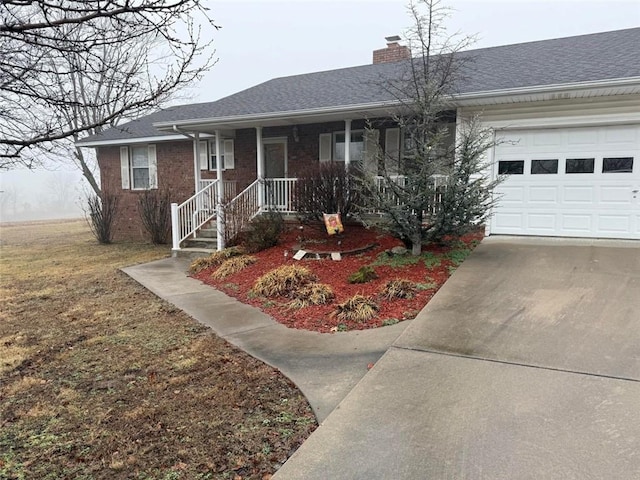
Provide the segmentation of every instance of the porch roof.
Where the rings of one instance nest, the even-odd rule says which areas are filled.
[[[126,143],[151,139],[173,139],[182,131],[211,132],[218,129],[319,122],[339,119],[371,117],[386,114],[399,103],[383,85],[400,78],[406,70],[406,61],[360,66],[273,79],[217,101],[170,107],[82,140],[78,146],[93,146]],[[453,102],[458,105],[480,105],[552,99],[555,91],[570,92],[565,98],[640,93],[640,28],[622,30],[467,51],[459,53],[467,61],[461,80],[454,88]]]

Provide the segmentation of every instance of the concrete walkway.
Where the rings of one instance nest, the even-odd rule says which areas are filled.
[[[640,478],[640,247],[637,242],[593,242],[491,238],[484,240],[367,375],[276,474],[273,480],[312,479],[381,479],[628,480]]]
[[[170,258],[125,268],[124,272],[161,298],[173,304],[200,322],[210,327],[218,335],[262,361],[277,368],[293,381],[307,398],[319,422],[326,418],[366,374],[368,364],[376,362],[410,323],[406,321],[392,326],[369,330],[323,334],[286,328],[256,308],[244,304],[186,275],[189,265],[188,259]]]

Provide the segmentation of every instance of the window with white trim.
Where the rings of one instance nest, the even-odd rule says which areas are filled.
[[[350,151],[350,162],[362,162],[364,150],[364,130],[356,130],[351,132]],[[345,132],[333,132],[333,161],[340,162],[345,162]]]
[[[143,190],[153,189],[157,188],[157,168],[156,145],[136,145],[134,146],[126,146],[120,147],[121,173],[122,189]]]
[[[200,142],[200,165],[202,170],[217,171],[217,162],[218,156],[216,150],[216,143],[215,139],[210,139],[212,140]],[[222,170],[234,169],[235,165],[234,150],[234,139],[220,139],[221,151]]]

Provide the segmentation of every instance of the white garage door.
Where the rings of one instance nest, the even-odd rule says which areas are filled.
[[[496,169],[505,176],[505,181],[497,188],[498,204],[491,222],[490,233],[501,234],[610,238],[640,239],[640,125],[599,127],[517,130],[501,132],[497,137],[499,143],[495,150]]]

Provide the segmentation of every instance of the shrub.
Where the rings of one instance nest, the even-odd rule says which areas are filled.
[[[212,274],[212,278],[220,280],[240,271],[258,260],[254,257],[249,255],[242,255],[238,256],[232,257],[223,262]]]
[[[284,221],[281,214],[277,212],[270,211],[254,217],[250,222],[248,230],[242,234],[242,244],[246,251],[250,253],[255,253],[266,249],[276,245],[284,227]]]
[[[373,267],[369,266],[363,266],[355,272],[348,277],[348,282],[352,284],[357,284],[366,283],[370,281],[378,278],[378,277]]]
[[[150,239],[153,244],[163,244],[167,243],[171,232],[171,196],[169,190],[148,190],[139,196],[139,210],[143,226],[149,235]]]
[[[340,213],[344,221],[354,211],[359,199],[355,183],[355,177],[358,171],[352,166],[348,171],[344,165],[336,162],[321,163],[299,175],[295,188],[294,207],[298,213],[299,217],[303,222],[322,221],[324,213]]]
[[[210,256],[196,259],[190,264],[189,272],[193,274],[197,273],[207,268],[220,265],[226,260],[235,256],[242,255],[244,252],[242,248],[236,246],[212,253]]]
[[[414,282],[404,279],[395,279],[387,282],[382,291],[382,297],[388,300],[413,298],[415,296],[415,292],[418,288]]]
[[[298,309],[305,308],[312,305],[323,305],[329,303],[335,296],[333,290],[329,285],[316,283],[311,283],[300,287],[293,292],[294,299],[289,303],[289,307],[293,309]]]
[[[359,294],[358,294],[337,305],[336,309],[333,313],[339,320],[350,321],[364,322],[374,317],[379,309],[378,305],[374,301],[369,298]]]
[[[268,272],[257,279],[252,290],[254,294],[268,297],[281,296],[286,296],[297,290],[301,287],[315,281],[316,277],[311,272],[308,268],[295,265],[285,265]]]
[[[118,208],[118,197],[103,191],[101,196],[94,195],[90,196],[87,200],[88,209],[85,213],[89,226],[93,234],[100,244],[110,244],[112,241],[112,227]]]

